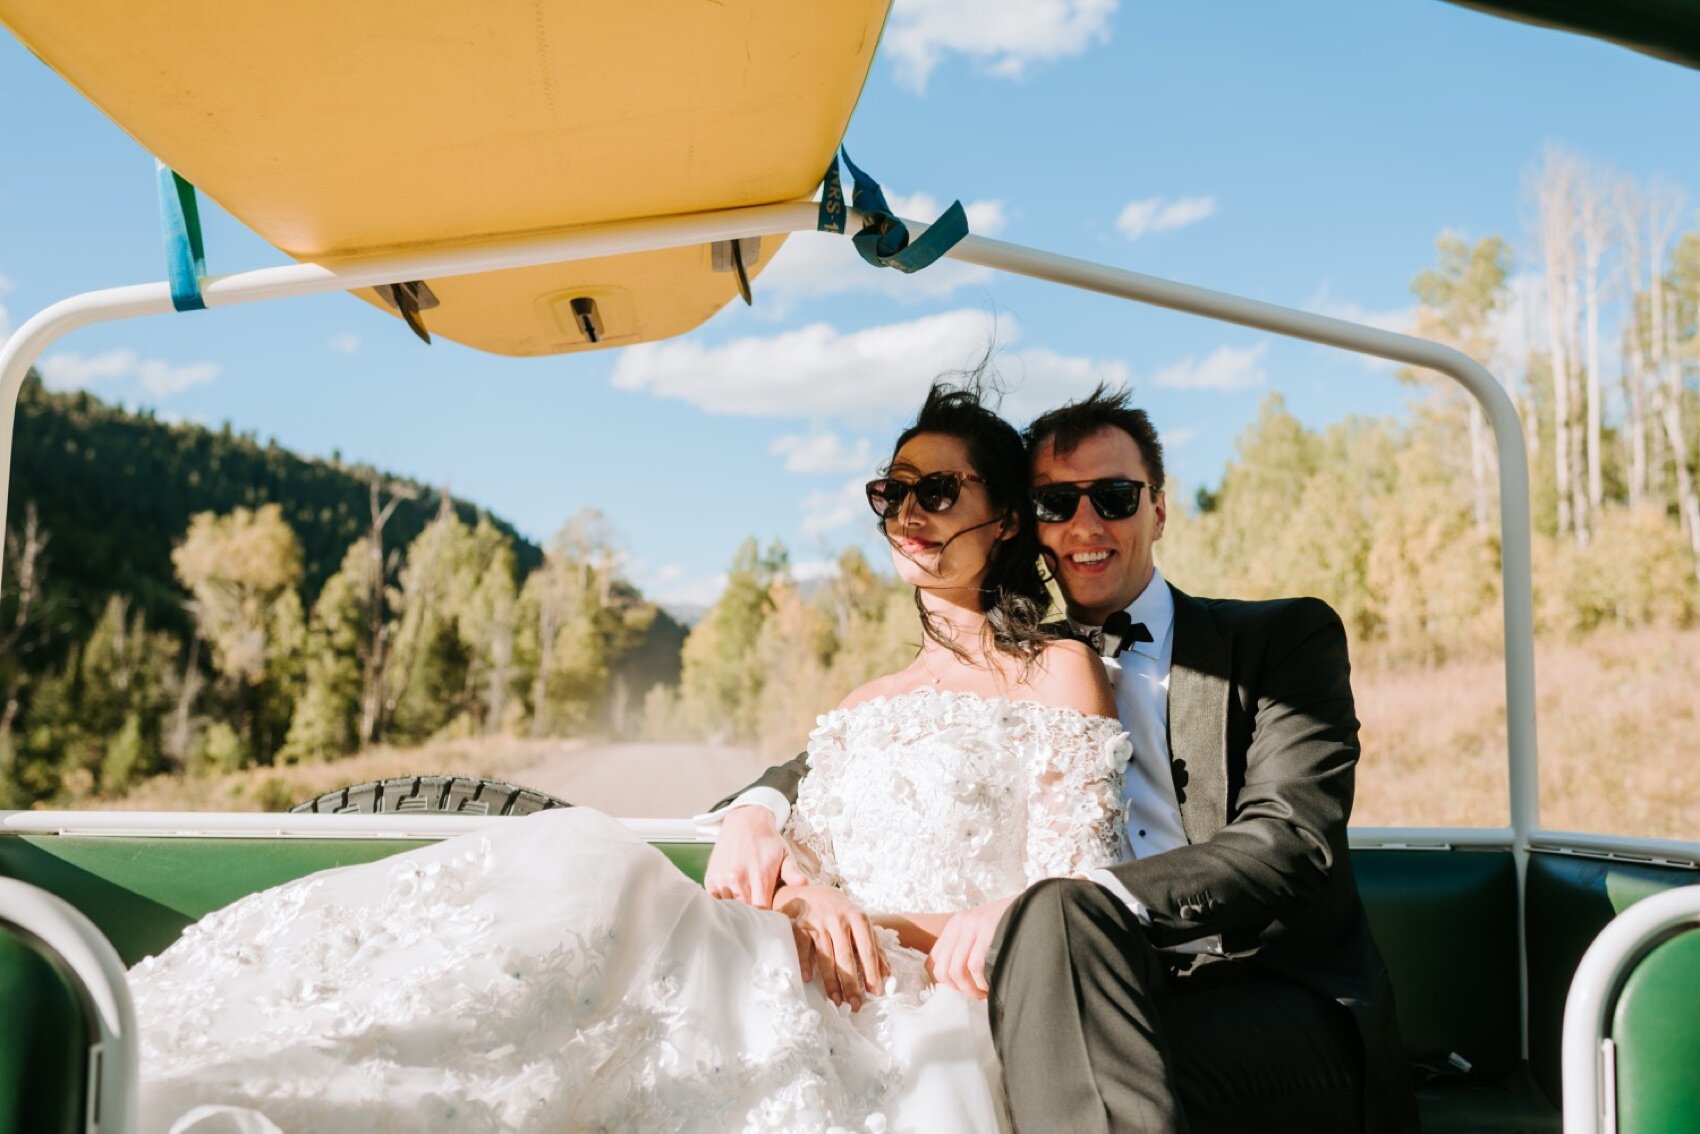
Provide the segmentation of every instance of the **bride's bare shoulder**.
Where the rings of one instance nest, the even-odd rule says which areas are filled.
[[[879,697],[888,697],[892,693],[899,675],[894,673],[874,678],[853,690],[843,698],[836,708],[842,710],[851,708],[858,704]]]
[[[1117,713],[1113,693],[1102,660],[1089,646],[1079,641],[1063,639],[1048,643],[1030,668],[1023,683],[1029,697],[1054,706],[1073,708],[1089,715],[1115,717]]]

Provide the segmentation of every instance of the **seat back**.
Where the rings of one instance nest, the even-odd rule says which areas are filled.
[[[1700,1128],[1700,1013],[1695,989],[1700,988],[1700,884],[1669,889],[1639,901],[1607,925],[1590,944],[1575,971],[1564,1009],[1562,1052],[1564,1130],[1569,1134],[1690,1130]]]
[[[1454,1052],[1469,1062],[1472,1078],[1495,1083],[1513,1072],[1520,1060],[1516,870],[1509,850],[1449,850],[1360,849],[1353,852],[1353,866],[1372,932],[1388,967],[1407,1054],[1417,1063],[1443,1067]]]
[[[1560,853],[1532,852],[1528,863],[1525,920],[1529,965],[1529,1035],[1531,1072],[1537,1084],[1553,1101],[1562,1103],[1561,1041],[1567,995],[1584,953],[1607,925],[1636,903],[1667,890],[1700,882],[1700,872],[1685,866],[1624,861]]]
[[[1613,1013],[1611,1036],[1615,1051],[1617,1126],[1618,1134],[1655,1134],[1676,1130],[1700,1130],[1700,926],[1695,926],[1655,946],[1629,973]]]

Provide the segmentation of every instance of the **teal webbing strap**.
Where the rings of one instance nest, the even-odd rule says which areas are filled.
[[[156,161],[156,172],[169,281],[173,307],[179,312],[206,309],[200,289],[199,278],[205,274],[205,254],[195,187],[162,163]]]
[[[839,176],[837,156],[835,152],[823,178],[817,226],[818,231],[841,234],[845,231],[846,219],[846,209]]]
[[[956,201],[918,238],[911,240],[907,226],[893,214],[879,184],[858,167],[845,149],[842,156],[853,180],[852,203],[866,218],[863,227],[852,240],[865,261],[876,267],[891,267],[909,274],[930,265],[969,233],[967,218],[960,201]],[[835,156],[824,177],[818,227],[821,231],[841,232],[845,231],[845,210]]]

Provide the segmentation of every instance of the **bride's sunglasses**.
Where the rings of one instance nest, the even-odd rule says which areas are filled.
[[[1119,478],[1094,480],[1085,485],[1054,484],[1037,487],[1030,492],[1039,522],[1054,523],[1067,522],[1075,516],[1082,495],[1087,497],[1100,518],[1106,522],[1129,518],[1137,513],[1144,490],[1148,487],[1145,482]],[[1151,488],[1153,499],[1159,490]]]
[[[946,471],[940,471],[923,475],[911,482],[889,477],[878,478],[867,482],[865,489],[868,501],[875,514],[883,519],[893,516],[901,509],[904,500],[912,493],[920,508],[929,513],[944,513],[958,500],[963,482],[970,481],[985,483],[978,475]]]

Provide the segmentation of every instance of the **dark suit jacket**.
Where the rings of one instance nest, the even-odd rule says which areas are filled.
[[[1172,768],[1188,845],[1114,867],[1113,872],[1150,913],[1149,938],[1160,947],[1219,934],[1225,951],[1338,1002],[1352,1014],[1364,1043],[1366,1129],[1375,1132],[1414,1129],[1417,1120],[1386,970],[1369,931],[1346,844],[1359,748],[1344,627],[1329,605],[1312,597],[1256,602],[1193,598],[1174,588],[1175,618],[1168,723]],[[794,800],[807,760],[800,756],[757,780]]]

